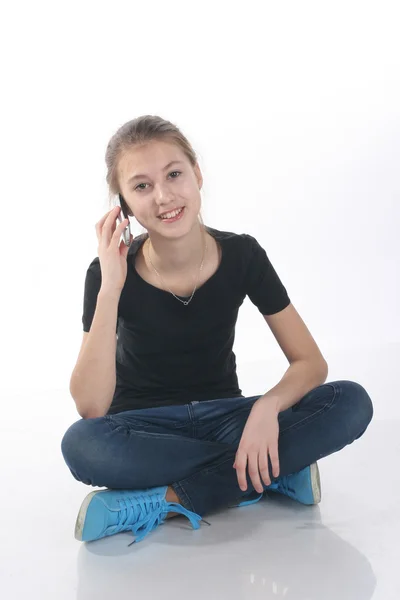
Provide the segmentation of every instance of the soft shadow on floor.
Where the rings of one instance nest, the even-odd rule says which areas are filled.
[[[171,519],[138,544],[127,547],[133,538],[129,532],[81,545],[78,557],[78,600],[109,598],[111,595],[131,593],[166,599],[186,598],[197,599],[203,598],[236,600],[280,597],[298,600],[370,600],[377,583],[370,564],[362,553],[321,523],[319,507],[305,507],[289,499],[272,495],[255,505],[229,509],[208,515],[209,526],[203,523],[200,530],[194,531],[183,517]]]

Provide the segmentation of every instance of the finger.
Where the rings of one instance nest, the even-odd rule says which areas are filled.
[[[131,243],[132,245],[133,236],[131,233],[130,238],[130,243],[128,247],[123,240],[121,241],[120,248],[121,253],[126,259]]]
[[[120,239],[123,232],[129,223],[129,219],[127,218],[120,223],[116,227],[111,239],[111,244],[118,245],[119,245]]]
[[[120,207],[113,207],[111,210],[104,214],[100,220],[96,223],[96,228],[98,227],[102,228],[105,222],[109,216],[113,213],[116,215],[118,214]]]
[[[107,217],[103,226],[103,231],[111,231],[112,235],[114,233],[117,226],[117,223],[121,225],[122,217],[124,216],[122,212],[121,211],[119,206],[116,207],[111,211]]]
[[[267,450],[259,454],[259,469],[262,479],[265,484],[265,485],[269,486],[271,483],[269,471],[268,456],[268,452]]]
[[[110,230],[114,231],[115,228],[117,215],[118,215],[121,207],[117,206],[104,215],[96,225],[95,227],[97,236],[100,242],[103,238],[108,245],[111,237]]]
[[[279,460],[278,447],[278,443],[276,442],[272,444],[271,444],[269,448],[269,454],[271,461],[273,475],[274,477],[278,477],[279,476],[280,468]]]
[[[240,489],[243,491],[247,491],[247,481],[246,474],[247,458],[247,454],[243,452],[238,455],[235,461],[238,481]]]
[[[129,220],[128,218],[124,218],[121,222],[119,222],[115,229],[114,234],[115,235],[117,234],[117,230],[124,230],[127,226],[129,224]]]
[[[263,491],[263,487],[260,479],[258,459],[258,452],[255,452],[250,455],[248,460],[249,466],[248,465],[249,475],[253,485],[257,492],[262,493]]]
[[[111,246],[111,245],[115,247],[119,245],[120,238],[124,230],[129,223],[129,219],[127,218],[121,221],[117,226],[114,215],[111,229],[108,227],[107,220],[103,228],[101,235],[100,243],[107,248]]]

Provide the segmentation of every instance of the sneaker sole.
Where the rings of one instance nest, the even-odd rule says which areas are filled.
[[[96,494],[100,492],[94,491],[87,495],[82,504],[79,512],[77,518],[75,528],[75,538],[80,541],[82,541],[83,528],[85,521],[88,508],[91,501]]]
[[[313,494],[314,502],[316,504],[320,503],[321,499],[321,488],[319,468],[316,462],[310,465],[310,473],[312,490]]]

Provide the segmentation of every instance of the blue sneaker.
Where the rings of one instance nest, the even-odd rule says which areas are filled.
[[[278,478],[270,486],[266,486],[265,491],[271,491],[285,495],[303,504],[308,505],[318,504],[321,500],[321,488],[319,470],[317,462],[296,473]],[[260,494],[253,491],[250,495],[250,499],[242,502],[237,505],[239,507],[244,506],[258,502],[264,496],[265,492]]]
[[[313,505],[318,504],[321,500],[321,488],[318,464],[316,462],[298,472],[278,479],[272,485],[267,487],[267,490],[285,495],[305,505]]]
[[[169,512],[174,512],[182,514],[188,518],[194,529],[200,529],[199,521],[203,520],[201,516],[189,510],[177,503],[166,501],[165,497],[168,486],[141,490],[104,490],[91,492],[82,503],[77,519],[75,529],[75,538],[80,541],[86,542],[95,540],[121,532],[130,530],[136,535],[135,539],[129,546],[144,539],[148,533],[164,522]]]

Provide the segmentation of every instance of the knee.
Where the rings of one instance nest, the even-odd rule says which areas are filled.
[[[100,440],[100,433],[99,429],[105,425],[97,419],[81,419],[70,426],[65,433],[61,442],[61,451],[65,461],[70,468],[75,470],[82,465],[82,461],[89,462],[95,459],[99,452],[98,444]]]
[[[352,430],[357,438],[361,436],[368,426],[372,419],[374,411],[372,401],[368,393],[362,385],[354,381],[343,380],[335,382],[336,390],[340,392],[342,401],[342,406],[346,412],[345,419],[348,425]]]

